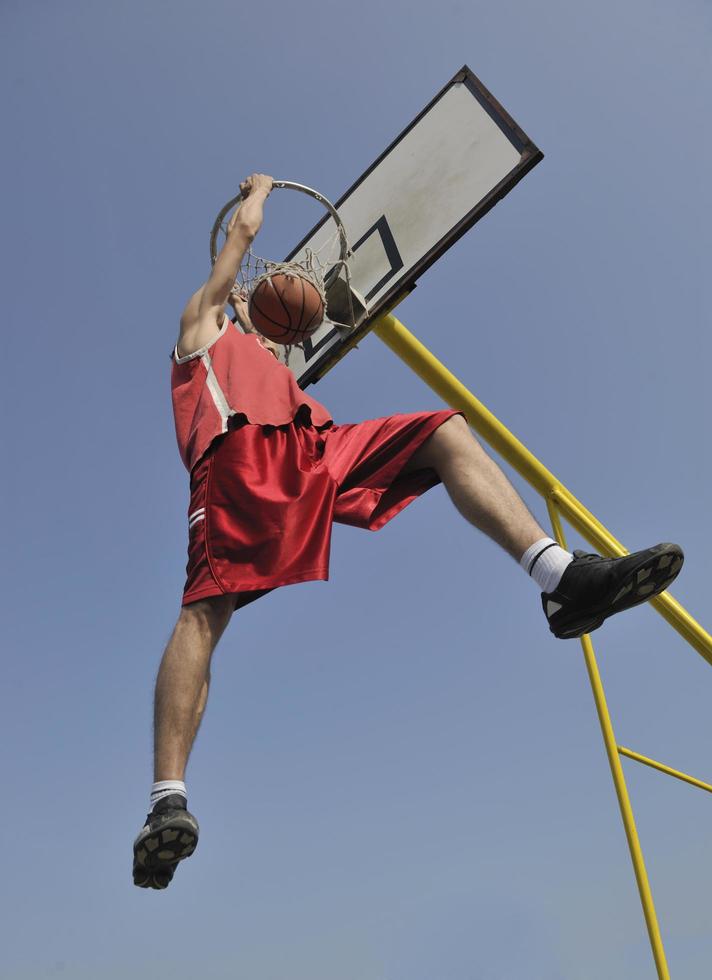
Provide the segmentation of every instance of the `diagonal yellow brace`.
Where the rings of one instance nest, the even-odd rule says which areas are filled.
[[[622,755],[649,767],[657,770],[703,790],[712,793],[712,785],[643,755],[627,748],[619,745],[618,752]]]

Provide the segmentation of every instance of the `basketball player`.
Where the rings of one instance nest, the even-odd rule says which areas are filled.
[[[230,222],[227,238],[207,282],[190,299],[181,318],[179,338],[172,356],[172,393],[179,450],[190,475],[189,555],[182,610],[160,665],[155,690],[155,770],[148,817],[134,844],[134,884],[159,890],[169,885],[178,862],[192,853],[198,841],[198,824],[186,807],[185,768],[207,701],[212,654],[234,611],[276,587],[327,577],[332,521],[377,531],[424,491],[442,482],[461,516],[507,551],[539,587],[550,630],[559,638],[577,637],[598,628],[607,617],[658,595],[675,579],[684,559],[680,547],[664,543],[617,560],[564,550],[541,529],[506,478],[473,437],[463,416],[452,410],[401,415],[354,424],[335,425],[328,410],[299,388],[290,370],[276,359],[277,347],[253,332],[244,298],[232,290],[242,258],[263,223],[263,206],[272,189],[271,177],[255,173],[240,185],[244,201]],[[232,301],[241,330],[225,314],[226,301]]]

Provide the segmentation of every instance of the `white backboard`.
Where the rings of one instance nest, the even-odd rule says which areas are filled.
[[[349,264],[352,285],[368,301],[369,317],[356,334],[362,336],[376,317],[412,288],[418,277],[523,177],[543,156],[466,66],[462,69],[336,204],[354,254]],[[343,345],[353,343],[326,321],[303,347],[290,351],[289,365],[303,387],[320,377],[338,358]],[[334,221],[326,216],[289,255],[289,259],[302,257],[306,248],[317,249],[334,234]]]

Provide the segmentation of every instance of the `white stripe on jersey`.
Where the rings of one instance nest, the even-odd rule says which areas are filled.
[[[221,388],[213,369],[210,354],[206,352],[201,355],[201,360],[206,369],[207,376],[206,383],[217,411],[221,419],[221,433],[227,432],[227,421],[229,417],[235,413],[230,407]]]

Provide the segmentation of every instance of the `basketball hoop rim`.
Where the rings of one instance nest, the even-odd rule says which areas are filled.
[[[324,195],[312,188],[296,182],[280,180],[275,180],[272,185],[273,189],[281,189],[294,190],[311,196],[327,210],[337,226],[339,235],[340,249],[339,262],[345,263],[349,255],[349,248],[344,225],[335,207]],[[211,265],[214,265],[217,258],[217,241],[222,223],[231,210],[240,204],[243,198],[242,194],[238,194],[227,202],[220,210],[212,226],[210,237],[210,253]]]

